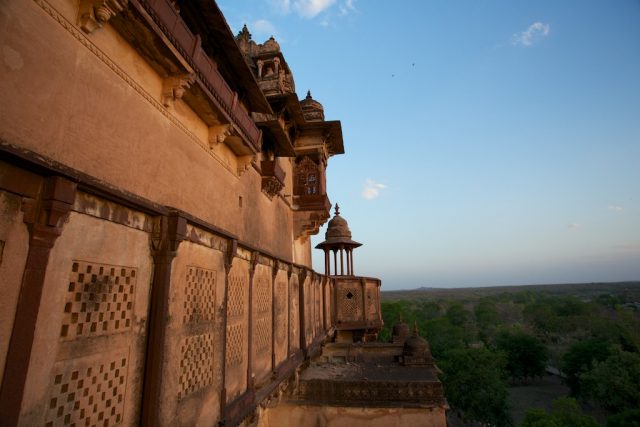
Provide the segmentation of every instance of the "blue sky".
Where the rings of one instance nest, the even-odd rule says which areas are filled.
[[[304,97],[308,88],[324,106],[326,118],[342,120],[346,154],[331,158],[328,170],[329,196],[349,222],[355,240],[365,243],[354,255],[356,274],[382,278],[384,289],[544,283],[640,280],[640,0],[548,0],[403,0],[395,2],[372,0],[226,0],[218,2],[235,33],[246,23],[258,43],[274,34],[294,74],[298,96]],[[315,251],[313,264],[319,272],[323,269],[322,253]],[[313,243],[324,237],[324,228]]]

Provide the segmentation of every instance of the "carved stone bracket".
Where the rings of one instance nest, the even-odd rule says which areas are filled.
[[[262,191],[271,199],[277,195],[284,187],[285,173],[280,166],[277,160],[265,160],[261,162],[262,186]]]
[[[150,237],[151,241],[151,248],[155,256],[165,252],[171,253],[171,259],[175,254],[179,245],[187,236],[187,222],[185,218],[175,213],[165,217],[160,217],[154,226],[154,230]]]
[[[163,83],[162,98],[162,102],[165,107],[171,107],[177,99],[181,99],[185,92],[195,80],[195,75],[191,73],[173,76],[170,76],[164,79]]]
[[[219,144],[224,142],[227,137],[232,135],[234,131],[231,124],[222,124],[218,125],[209,127],[209,147],[212,149]]]
[[[237,172],[239,176],[242,176],[249,168],[249,167],[254,160],[255,159],[255,155],[248,155],[244,156],[241,156],[237,158],[238,165]]]
[[[271,200],[284,188],[284,184],[274,177],[262,177],[262,190]]]
[[[255,160],[255,153],[248,152],[242,148],[242,139],[235,127],[231,124],[221,124],[209,127],[208,138],[209,148],[213,149],[220,144],[223,143],[236,155],[237,163],[237,174],[240,176],[247,171],[252,162]]]
[[[128,0],[80,0],[79,17],[79,22],[81,29],[87,33],[91,33],[105,24],[114,16],[118,13],[122,12],[128,5]]]
[[[224,263],[224,267],[227,274],[228,274],[232,266],[233,260],[236,257],[238,248],[237,241],[238,240],[232,239],[227,241],[227,251],[225,252]]]

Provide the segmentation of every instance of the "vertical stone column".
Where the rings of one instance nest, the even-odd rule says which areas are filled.
[[[232,266],[234,257],[236,256],[237,248],[237,240],[233,239],[227,242],[227,250],[225,254],[224,264],[225,274],[225,280],[223,300],[223,325],[222,340],[223,344],[222,355],[222,373],[221,377],[220,408],[220,419],[224,419],[226,415],[225,412],[227,398],[226,379],[226,366],[227,344],[227,337],[228,315],[227,311],[228,301],[229,276]]]
[[[350,265],[349,267],[350,271],[350,275],[355,275],[353,265],[353,248],[350,248],[349,251],[350,255],[349,257]]]
[[[0,419],[3,425],[14,425],[18,423],[24,395],[24,388],[30,362],[37,319],[40,307],[43,287],[50,254],[57,239],[61,234],[70,210],[75,200],[76,184],[64,178],[55,176],[44,179],[37,199],[23,199],[24,221],[27,225],[29,236],[29,247],[8,351],[0,394]]]
[[[299,283],[299,323],[300,327],[299,332],[300,348],[306,356],[307,347],[306,336],[306,328],[305,309],[306,303],[305,296],[308,291],[304,286],[305,281],[308,274],[306,269],[302,269],[298,275]]]
[[[271,337],[271,372],[274,372],[276,368],[276,331],[277,325],[276,318],[277,314],[276,309],[276,277],[277,277],[280,265],[280,261],[275,260],[272,268],[271,305],[272,318]]]
[[[255,271],[259,255],[257,251],[253,251],[251,258],[251,261],[249,267],[248,301],[248,318],[247,322],[248,332],[248,341],[247,350],[248,354],[247,361],[247,390],[251,390],[254,388],[253,367],[253,338],[254,326],[253,322],[254,300],[253,296]]]
[[[325,275],[330,275],[330,255],[328,247],[325,246],[324,248],[324,252],[325,270]]]
[[[366,283],[366,279],[362,278],[360,278],[360,282],[362,290],[362,319],[365,323],[368,319],[367,306],[367,296]]]
[[[322,305],[322,320],[323,334],[325,334],[328,329],[328,323],[326,314],[327,312],[327,300],[326,296],[327,284],[327,276],[323,276],[321,279]]]
[[[286,353],[287,358],[291,356],[292,347],[291,344],[291,329],[292,325],[291,308],[292,295],[290,294],[291,288],[291,278],[293,270],[293,266],[288,264],[287,273],[287,291],[288,289],[287,296],[288,296],[287,301],[287,316],[288,320],[287,325],[287,332],[286,336],[287,344],[287,355]]]
[[[151,247],[154,264],[154,272],[151,293],[147,348],[147,361],[146,359],[141,425],[160,425],[158,409],[161,405],[162,369],[166,355],[167,338],[166,333],[166,326],[168,322],[171,281],[172,263],[177,253],[179,244],[186,238],[187,220],[175,211],[166,216],[160,217],[151,238]]]

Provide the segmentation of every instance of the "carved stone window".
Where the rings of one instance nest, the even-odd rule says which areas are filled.
[[[294,191],[296,195],[315,195],[320,193],[319,182],[320,182],[319,177],[320,171],[318,166],[312,160],[306,157],[300,161],[296,167],[296,187]]]

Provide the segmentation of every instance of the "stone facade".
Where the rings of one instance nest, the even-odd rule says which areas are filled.
[[[215,2],[158,0],[6,0],[0,7],[0,92],[4,95],[0,113],[0,426],[117,425],[285,425],[277,403],[301,395],[296,386],[301,370],[322,353],[322,345],[334,337],[339,316],[380,323],[378,279],[358,281],[362,306],[349,311],[340,278],[313,272],[309,237],[330,217],[325,172],[330,157],[344,152],[340,122],[324,120],[324,108],[310,96],[299,101],[292,74],[275,39],[256,45],[246,29],[234,38]],[[298,408],[286,418],[294,423]]]

